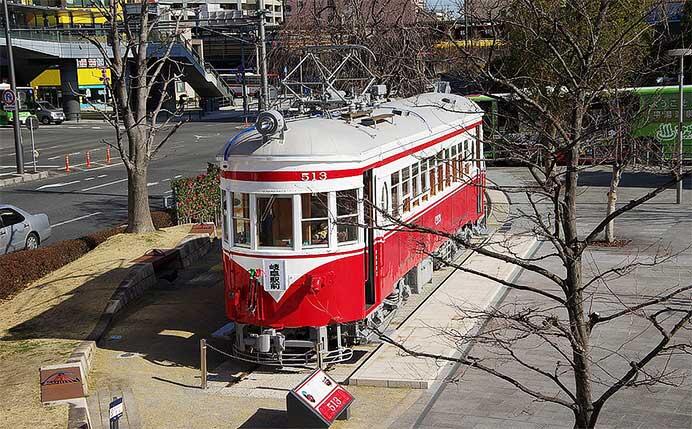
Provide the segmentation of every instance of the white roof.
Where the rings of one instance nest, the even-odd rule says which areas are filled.
[[[265,143],[259,133],[252,131],[231,146],[228,151],[230,163],[236,157],[256,157],[269,158],[275,161],[303,159],[313,161],[327,160],[344,161],[363,161],[380,155],[396,147],[441,135],[477,122],[482,118],[482,110],[475,102],[458,95],[438,93],[427,93],[413,97],[384,103],[373,110],[372,115],[391,113],[393,109],[400,109],[405,114],[392,116],[394,123],[381,122],[374,126],[361,124],[361,118],[348,122],[335,115],[334,119],[318,117],[287,121],[283,140],[278,138],[272,138]]]

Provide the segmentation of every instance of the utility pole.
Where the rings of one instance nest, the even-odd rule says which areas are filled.
[[[260,106],[260,111],[268,108],[269,95],[268,86],[267,63],[266,41],[265,26],[265,17],[267,12],[264,6],[264,0],[259,0],[259,8],[257,15],[259,19],[260,59],[259,64],[261,68],[261,83]]]
[[[4,24],[4,31],[8,55],[8,64],[10,79],[10,86],[15,95],[15,105],[13,115],[16,166],[18,174],[24,174],[24,169],[23,152],[21,136],[21,131],[19,119],[19,98],[17,92],[16,80],[13,57],[13,52],[10,31],[10,26],[9,15],[7,5],[7,0],[3,0]]]
[[[683,172],[683,158],[684,154],[683,135],[684,113],[684,56],[692,56],[692,49],[676,49],[668,51],[669,56],[680,58],[679,67],[679,72],[678,76],[679,80],[679,112],[677,132],[678,136],[677,161],[678,161],[677,170],[679,177],[681,177]],[[676,204],[682,204],[683,188],[683,180],[678,180],[676,188]]]

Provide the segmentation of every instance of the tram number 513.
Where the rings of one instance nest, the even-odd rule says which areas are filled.
[[[319,172],[302,172],[301,175],[301,181],[309,181],[326,180],[327,178],[327,172],[323,171]]]

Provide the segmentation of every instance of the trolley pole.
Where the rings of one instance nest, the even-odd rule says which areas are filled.
[[[2,0],[3,4],[4,22],[4,31],[8,55],[8,64],[10,79],[10,86],[15,95],[15,103],[13,115],[14,134],[15,146],[15,153],[17,173],[22,175],[24,171],[23,151],[19,118],[19,98],[17,92],[12,43],[11,40],[9,16],[7,4],[8,0]]]
[[[200,363],[201,371],[201,389],[206,390],[207,388],[207,367],[206,350],[207,348],[205,339],[200,339],[200,357],[201,365]]]
[[[265,21],[265,17],[267,12],[265,8],[264,1],[260,0],[257,14],[259,18],[260,59],[259,64],[261,67],[261,82],[260,111],[268,109],[268,103],[269,93],[268,88],[267,61],[266,42]]]

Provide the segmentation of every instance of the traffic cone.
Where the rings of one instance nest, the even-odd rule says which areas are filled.
[[[86,167],[88,170],[91,166],[91,162],[90,151],[87,151],[86,154]]]
[[[110,146],[107,146],[106,151],[106,164],[110,164],[111,163],[111,159]]]
[[[65,155],[65,170],[68,174],[70,172],[69,155]]]

